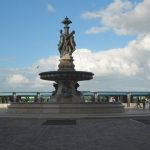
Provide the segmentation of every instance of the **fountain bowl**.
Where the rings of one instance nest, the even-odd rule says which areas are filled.
[[[67,80],[79,81],[88,80],[92,79],[94,74],[92,72],[80,71],[72,71],[66,70],[68,71],[53,71],[43,72],[39,74],[41,79],[46,80],[52,81]]]

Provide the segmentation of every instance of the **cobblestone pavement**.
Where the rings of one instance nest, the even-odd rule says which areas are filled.
[[[4,117],[0,118],[0,150],[150,150],[150,127],[149,120],[150,122],[150,117],[146,117],[142,116],[143,117],[121,118],[99,118],[95,119],[89,118],[84,118],[76,119],[76,124],[68,125],[44,125],[45,122],[51,119],[45,118],[10,118]],[[145,119],[147,123],[141,121]]]

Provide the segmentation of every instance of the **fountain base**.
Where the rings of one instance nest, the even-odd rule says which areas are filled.
[[[29,103],[31,104],[23,103],[13,103],[7,107],[9,108],[8,111],[9,113],[30,114],[98,114],[115,113],[122,113],[124,112],[124,108],[122,104],[120,103],[50,103],[46,104],[40,103]]]

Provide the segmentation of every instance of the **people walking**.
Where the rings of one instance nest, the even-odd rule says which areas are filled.
[[[141,99],[137,98],[137,109],[142,108],[140,104],[140,100]]]
[[[142,100],[143,108],[143,110],[145,110],[146,100],[144,97]]]

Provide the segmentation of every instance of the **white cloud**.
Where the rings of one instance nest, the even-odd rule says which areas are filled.
[[[17,85],[20,84],[25,84],[29,83],[29,82],[28,78],[21,74],[12,74],[14,75],[10,75],[6,78],[6,82],[11,85],[15,86],[17,83]]]
[[[31,66],[28,67],[28,68],[30,71],[31,72],[37,73],[40,72],[53,70],[57,70],[59,61],[59,57],[57,56],[49,56],[47,59],[43,58],[40,59]]]
[[[135,59],[133,60],[131,59],[135,57],[133,55],[129,60],[128,55],[123,52],[128,50],[128,48],[122,49],[114,49],[106,51],[101,52],[97,52],[93,53],[93,52],[88,50],[86,51],[81,49],[80,52],[79,52],[82,57],[82,60],[79,60],[78,55],[78,53],[75,53],[74,56],[77,70],[82,70],[93,71],[96,76],[116,75],[127,76],[133,76],[137,74],[137,73],[141,71],[141,69],[135,61],[137,60]],[[132,53],[131,54],[132,56]],[[85,64],[87,65],[84,65]]]
[[[91,28],[84,33],[89,34],[98,34],[102,32],[108,31],[110,29],[106,27],[93,27]]]
[[[54,12],[55,11],[54,7],[50,4],[48,4],[47,8],[49,12]]]
[[[52,91],[54,90],[52,84],[55,82],[53,81],[49,81],[41,80],[39,74],[40,72],[57,70],[57,68],[59,61],[58,56],[51,56],[46,59],[42,58],[36,62],[32,65],[26,68],[21,69],[17,68],[5,69],[0,70],[2,73],[3,71],[3,78],[0,77],[0,80],[3,84],[2,89],[0,88],[1,91]],[[5,84],[4,82],[5,80]]]
[[[40,76],[38,76],[31,82],[33,82],[31,86],[31,88],[35,89],[38,88],[42,88],[42,89],[48,86],[50,86],[50,84],[54,83],[51,81],[42,80],[41,81]]]
[[[135,4],[137,3],[132,3],[131,1],[127,0],[115,0],[110,4],[105,8],[106,9],[90,12],[86,12],[81,15],[82,18],[87,19],[96,19],[100,21],[103,27],[111,28],[112,30],[118,34],[122,35],[133,34],[145,34],[150,33],[150,27],[149,29],[150,23],[150,1],[148,0],[143,0],[142,2]]]
[[[73,53],[75,66],[76,70],[89,71],[94,73],[94,79],[89,81],[80,82],[80,90],[91,90],[95,91],[100,90],[142,90],[149,90],[150,88],[149,82],[150,78],[150,39],[150,35],[146,35],[144,36],[140,36],[136,39],[130,42],[123,48],[115,49],[111,49],[103,51],[94,52],[88,49],[78,49]],[[52,91],[55,89],[52,85],[54,81],[45,81],[40,79],[39,73],[45,71],[56,71],[58,68],[59,59],[58,56],[49,56],[51,57],[41,59],[36,62],[31,66],[27,68],[23,69],[15,69],[3,70],[1,71],[4,75],[0,82],[3,83],[0,89],[2,92],[4,88],[6,91]],[[7,82],[4,84],[5,77]],[[36,67],[39,66],[39,68]]]
[[[149,90],[150,86],[148,83],[149,83],[150,65],[149,56],[150,58],[150,45],[147,43],[150,43],[150,35],[145,35],[147,36],[139,36],[136,40],[129,42],[127,46],[123,48],[117,49],[112,49],[105,51],[93,52],[89,50],[85,49],[81,49],[77,52],[75,52],[74,57],[76,65],[76,69],[79,70],[89,71],[94,72],[94,79],[88,84],[89,81],[84,83],[82,83],[84,88],[83,89],[88,87],[89,89],[100,90]]]

